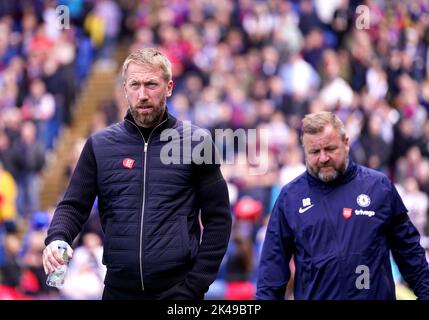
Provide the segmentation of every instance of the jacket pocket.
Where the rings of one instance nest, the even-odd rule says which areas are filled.
[[[108,256],[109,256],[109,250],[110,240],[112,236],[111,233],[111,226],[112,224],[110,219],[106,221],[106,225],[104,234],[103,249],[103,255],[102,260],[103,264],[108,265],[110,260]]]
[[[187,220],[187,216],[181,216],[180,219],[180,224],[182,243],[182,249],[183,257],[188,258],[190,254],[190,243],[188,229]]]

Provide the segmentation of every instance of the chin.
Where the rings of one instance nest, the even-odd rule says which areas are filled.
[[[337,176],[336,175],[334,176],[329,176],[319,175],[319,179],[323,181],[324,182],[330,182],[335,180]]]
[[[330,182],[334,180],[338,177],[338,172],[335,171],[333,174],[324,174],[319,171],[318,175],[319,179],[325,182]]]

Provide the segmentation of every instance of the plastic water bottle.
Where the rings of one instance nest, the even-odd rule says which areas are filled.
[[[58,243],[58,246],[59,252],[61,256],[66,263],[62,265],[57,266],[55,271],[52,272],[48,275],[46,283],[47,285],[61,289],[63,287],[68,265],[68,261],[67,248],[68,244],[67,243],[62,241]]]

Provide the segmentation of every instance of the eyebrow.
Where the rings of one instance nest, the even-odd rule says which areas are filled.
[[[159,83],[160,81],[156,79],[139,80],[137,79],[130,79],[129,78],[128,83],[140,83],[138,84],[142,83],[144,84],[153,83]]]
[[[314,151],[316,151],[324,149],[329,149],[336,148],[340,147],[338,145],[334,145],[328,144],[328,145],[322,148],[310,148],[312,147],[308,148],[308,150],[309,152]]]

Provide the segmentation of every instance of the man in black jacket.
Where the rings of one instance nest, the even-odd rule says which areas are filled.
[[[95,198],[97,196],[101,223],[104,233],[104,247],[103,262],[107,267],[103,299],[202,299],[210,284],[215,280],[219,266],[226,250],[231,228],[231,216],[227,187],[220,171],[220,165],[212,142],[208,133],[197,127],[177,120],[168,113],[165,100],[171,95],[173,87],[170,61],[160,52],[155,49],[142,49],[130,54],[124,62],[122,73],[125,96],[129,104],[129,110],[124,120],[90,136],[85,145],[64,197],[57,207],[45,241],[46,247],[43,254],[43,262],[46,273],[52,272],[57,266],[64,263],[58,253],[58,241],[64,241],[70,244],[80,231],[88,217]],[[194,140],[195,135],[203,139],[203,143]],[[72,256],[72,248],[68,246],[68,255]]]

